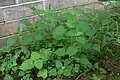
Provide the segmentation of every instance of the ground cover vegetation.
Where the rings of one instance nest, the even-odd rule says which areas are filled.
[[[7,80],[58,80],[80,80],[84,79],[81,77],[89,75],[91,77],[87,77],[86,80],[106,80],[110,80],[109,77],[104,76],[107,74],[111,74],[115,77],[111,80],[120,80],[119,78],[114,76],[120,73],[120,57],[120,23],[120,19],[119,4],[118,6],[117,3],[114,5],[114,9],[108,10],[106,5],[105,9],[100,11],[94,12],[90,9],[75,8],[73,9],[61,9],[56,11],[52,10],[43,11],[41,10],[36,10],[33,6],[29,6],[32,10],[33,8],[33,13],[38,15],[44,12],[44,16],[42,16],[33,23],[28,19],[26,18],[22,19],[18,28],[18,35],[7,40],[7,45],[3,47],[0,48],[0,79]],[[22,26],[27,26],[28,31],[27,34],[24,32]],[[16,48],[16,44],[20,44],[18,48]]]

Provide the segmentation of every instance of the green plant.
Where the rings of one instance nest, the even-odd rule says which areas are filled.
[[[17,79],[30,80],[38,80],[41,78],[45,79],[50,78],[59,77],[57,78],[67,77],[71,77],[83,74],[84,75],[91,71],[96,69],[100,71],[103,75],[104,69],[100,68],[97,64],[94,64],[100,59],[104,59],[109,58],[117,54],[120,51],[113,47],[119,47],[120,45],[119,38],[120,40],[119,32],[120,34],[120,14],[116,12],[112,13],[109,13],[109,11],[105,10],[99,12],[91,13],[90,14],[88,10],[84,9],[74,8],[76,9],[64,9],[56,11],[41,11],[35,9],[33,10],[34,14],[40,14],[44,12],[45,15],[43,16],[34,23],[35,27],[28,19],[25,18],[20,21],[21,22],[18,29],[18,35],[17,37],[8,39],[7,44],[8,45],[3,48],[1,48],[1,52],[4,53],[0,60],[2,64],[0,66],[1,76],[5,76],[5,80],[9,80],[7,79],[13,80]],[[27,33],[23,32],[23,30],[21,26],[21,23],[25,25],[27,27],[28,31]],[[19,49],[15,49],[15,42],[19,45]],[[94,74],[94,79],[92,80],[99,80]],[[94,67],[95,69],[92,68]]]

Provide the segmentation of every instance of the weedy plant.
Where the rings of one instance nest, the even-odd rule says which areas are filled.
[[[119,55],[120,49],[120,14],[117,12],[110,13],[109,11],[105,10],[93,13],[90,13],[90,10],[86,9],[75,8],[73,9],[62,9],[57,11],[51,10],[45,11],[37,10],[34,8],[30,8],[33,9],[33,13],[38,15],[44,12],[44,16],[39,16],[40,18],[36,20],[34,24],[28,19],[25,18],[20,21],[20,24],[18,30],[18,35],[7,40],[7,44],[5,47],[1,48],[1,52],[2,54],[0,58],[0,73],[1,77],[5,80],[42,80],[40,79],[47,80],[51,80],[54,78],[64,78],[68,77],[72,79],[77,76],[80,75],[85,75],[89,73],[90,72],[97,70],[101,72],[101,74],[105,74],[106,72],[105,71],[100,65],[101,60],[108,59],[115,55]],[[23,28],[21,27],[21,23],[25,26],[26,26],[28,30],[27,32],[23,32]],[[18,45],[20,46],[16,49],[17,44]],[[95,75],[94,78],[96,78]]]

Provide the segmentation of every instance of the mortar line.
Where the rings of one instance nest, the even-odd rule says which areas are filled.
[[[20,20],[24,18],[29,18],[29,19],[33,18],[44,15],[45,14],[40,14],[42,15],[36,15],[32,16],[34,15],[24,17],[18,18],[13,20],[5,21],[0,22],[0,24],[6,24],[19,21]]]
[[[24,5],[29,4],[40,2],[43,2],[47,0],[36,0],[38,1],[33,1],[29,2],[21,3],[13,5],[6,6],[0,7],[0,9],[10,8],[20,6]]]
[[[3,39],[5,39],[13,36],[17,36],[19,34],[16,32],[14,33],[2,36],[0,36],[0,40]],[[25,33],[30,32],[28,30],[24,30],[23,33]]]
[[[18,18],[13,20],[9,20],[9,21],[2,21],[2,22],[0,22],[0,24],[7,24],[8,23],[16,22],[22,19],[23,18],[25,17]],[[45,14],[35,15],[34,16],[33,15],[30,15],[30,16],[24,16],[28,18],[34,18],[34,17],[41,16]],[[81,6],[81,7],[86,5],[92,4],[92,3],[88,3],[88,4],[83,4],[83,5],[76,5],[74,7],[78,7],[79,6],[80,7]],[[99,3],[99,4],[104,5],[105,5],[99,2],[93,2],[93,3]],[[72,8],[72,7],[63,8],[63,9]],[[58,10],[56,9],[56,11]],[[62,9],[62,8],[61,8]],[[59,9],[58,9],[59,10]]]

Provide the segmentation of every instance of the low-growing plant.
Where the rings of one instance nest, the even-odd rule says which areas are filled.
[[[5,80],[35,80],[46,79],[59,78],[70,77],[72,78],[77,76],[80,74],[86,75],[88,72],[92,71],[97,70],[101,71],[102,74],[106,74],[103,68],[98,66],[101,61],[98,59],[107,59],[119,53],[120,51],[115,47],[120,47],[120,14],[116,12],[110,13],[106,10],[101,11],[93,13],[89,13],[91,12],[85,9],[76,8],[72,9],[64,9],[56,11],[49,10],[47,11],[43,11],[34,9],[33,12],[38,15],[44,12],[44,16],[40,16],[40,18],[36,20],[34,24],[29,20],[25,18],[20,21],[20,24],[18,28],[18,36],[17,36],[13,38],[9,38],[7,41],[7,45],[3,48],[1,48],[1,53],[5,53],[1,56],[0,61],[1,65],[0,66],[0,74],[4,79]],[[28,31],[29,32],[23,32],[23,30],[21,26],[21,23],[27,27]],[[94,74],[93,79],[94,80],[99,80]],[[18,49],[16,49],[17,44],[18,45],[19,45]]]

